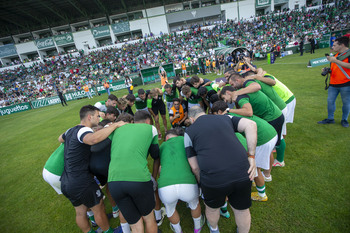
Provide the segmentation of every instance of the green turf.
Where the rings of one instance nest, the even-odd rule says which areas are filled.
[[[324,89],[324,78],[320,75],[322,67],[306,68],[309,59],[321,57],[328,49],[319,49],[314,55],[306,54],[302,57],[294,55],[279,59],[272,65],[268,65],[264,60],[255,63],[277,77],[293,91],[297,101],[294,124],[288,124],[287,146],[285,160],[286,168],[276,168],[272,170],[273,181],[266,184],[266,191],[270,201],[263,203],[254,202],[251,208],[252,220],[251,232],[350,232],[350,204],[348,196],[350,192],[350,159],[350,131],[340,125],[341,111],[340,96],[337,101],[337,108],[335,116],[336,124],[332,125],[319,125],[315,123],[327,117],[326,104],[327,93]],[[0,177],[1,193],[0,229],[4,232],[81,232],[75,223],[74,210],[69,201],[63,195],[57,195],[53,189],[42,179],[42,169],[47,159],[59,144],[57,140],[58,136],[67,129],[80,122],[78,112],[81,106],[108,98],[105,94],[90,100],[86,99],[69,102],[68,108],[57,105],[15,114],[0,117],[0,126],[2,133],[0,140],[0,163],[1,173]],[[181,202],[178,207],[184,232],[192,232],[193,224],[189,210]],[[233,217],[229,219],[220,219],[219,226],[222,233],[235,232],[235,225]],[[166,233],[170,232],[169,221],[165,220],[160,228]],[[119,225],[119,219],[113,219],[110,224],[114,227]],[[127,93],[125,89],[114,93],[119,97]],[[145,90],[160,85],[158,83],[145,86]],[[220,76],[209,74],[204,77],[212,79]],[[105,201],[108,213],[111,211],[109,203]],[[202,232],[210,232],[206,226]]]

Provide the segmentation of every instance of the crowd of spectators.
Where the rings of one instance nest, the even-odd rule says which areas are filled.
[[[87,83],[91,88],[106,80],[112,82],[134,73],[138,73],[142,68],[153,67],[169,63],[174,63],[176,67],[180,67],[182,61],[186,60],[196,66],[199,57],[214,57],[214,48],[218,46],[218,42],[225,40],[231,42],[234,47],[244,46],[254,54],[270,52],[276,46],[286,47],[296,45],[303,39],[307,43],[309,35],[313,35],[316,39],[320,39],[323,34],[335,30],[350,28],[350,15],[342,14],[343,10],[349,7],[349,3],[342,2],[337,6],[325,6],[320,9],[305,11],[290,11],[282,13],[275,13],[243,20],[237,23],[231,20],[219,23],[211,29],[205,29],[198,25],[192,25],[190,29],[182,33],[163,34],[158,37],[149,37],[136,43],[125,44],[120,48],[111,48],[98,51],[93,51],[86,55],[81,50],[77,56],[67,55],[53,57],[42,62],[36,62],[30,67],[20,66],[12,70],[8,69],[0,73],[0,107],[30,101],[34,99],[49,97],[57,94],[57,88],[64,92],[80,90]]]

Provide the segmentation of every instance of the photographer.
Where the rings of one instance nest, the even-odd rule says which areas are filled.
[[[169,111],[169,117],[172,127],[178,127],[189,126],[190,124],[189,120],[187,116],[187,110],[185,106],[181,104],[179,99],[178,98],[174,98],[173,101],[173,105]]]
[[[245,72],[250,70],[254,72],[256,72],[256,66],[251,63],[251,59],[249,57],[245,56],[243,54],[239,57],[239,61],[236,66],[235,69],[237,72]]]
[[[343,111],[341,123],[342,127],[349,127],[348,118],[350,110],[350,61],[349,38],[344,36],[343,37],[337,38],[333,44],[332,49],[337,54],[333,57],[327,56],[327,60],[331,62],[330,75],[330,83],[329,85],[327,102],[328,118],[318,122],[318,124],[331,124],[335,123],[334,118],[334,114],[336,107],[335,102],[338,95],[340,93],[343,103],[342,111]],[[326,70],[330,68],[324,68],[323,73],[328,71]]]

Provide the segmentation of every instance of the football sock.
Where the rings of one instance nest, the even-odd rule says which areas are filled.
[[[283,162],[284,160],[285,152],[286,144],[284,139],[282,139],[279,146],[276,147],[277,156],[276,158],[279,162]]]
[[[130,227],[128,223],[121,223],[121,225],[123,233],[131,233],[131,231]]]
[[[161,220],[162,216],[161,214],[161,210],[155,210],[154,213],[155,211],[155,216],[156,220]]]
[[[227,202],[225,202],[225,204],[220,208],[222,213],[226,213],[227,211]]]
[[[118,211],[119,209],[117,205],[113,207],[112,206],[113,211]]]
[[[90,220],[91,221],[95,221],[93,212],[90,210],[91,211],[87,211],[87,214]]]
[[[200,224],[201,220],[201,216],[197,218],[193,218],[194,223],[194,227],[195,229],[199,229],[201,226],[201,222]]]
[[[173,227],[176,233],[181,233],[182,232],[182,228],[181,227],[180,222],[176,224],[172,224],[171,222],[171,224]]]
[[[213,228],[210,224],[210,230],[213,231],[217,231],[218,230],[218,226],[215,228]]]
[[[114,231],[111,227],[106,231],[103,232],[105,233],[113,233]]]
[[[261,186],[256,186],[258,193],[259,196],[262,197],[266,196],[265,191],[265,185]]]

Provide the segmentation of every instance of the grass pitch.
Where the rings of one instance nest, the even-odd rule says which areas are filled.
[[[322,57],[329,49],[319,49],[314,55],[307,54],[303,56],[293,55],[277,60],[275,64],[269,65],[264,61],[254,62],[257,66],[263,68],[287,85],[294,93],[297,101],[294,124],[288,124],[287,144],[285,157],[286,167],[272,169],[273,181],[266,184],[266,190],[269,200],[265,203],[254,202],[251,208],[252,220],[251,232],[350,232],[350,203],[349,198],[350,188],[350,130],[340,125],[342,104],[339,97],[337,101],[337,109],[335,115],[336,125],[318,125],[316,122],[327,117],[326,103],[327,93],[324,89],[324,78],[320,75],[322,67],[307,68],[308,59]],[[81,106],[94,103],[107,98],[106,94],[91,100],[86,99],[69,102],[68,108],[57,105],[1,117],[0,126],[2,133],[0,140],[0,170],[1,198],[0,227],[3,232],[81,232],[75,223],[75,212],[69,201],[62,195],[58,195],[42,178],[42,169],[48,157],[59,145],[57,137],[67,129],[79,123],[79,110]],[[178,208],[184,233],[191,232],[194,227],[190,214],[184,203],[179,203]],[[235,224],[231,209],[231,219],[220,219],[219,224],[220,231],[224,233],[235,232]],[[160,228],[164,233],[172,232],[169,227],[169,221],[166,219]],[[119,226],[119,219],[113,219],[109,221],[113,227]],[[119,97],[127,93],[125,89],[114,93]],[[160,85],[156,83],[142,87],[148,89]],[[209,73],[206,78],[214,79],[220,77]],[[107,212],[112,212],[109,203],[105,200]],[[209,232],[208,228],[204,226],[203,233]]]

